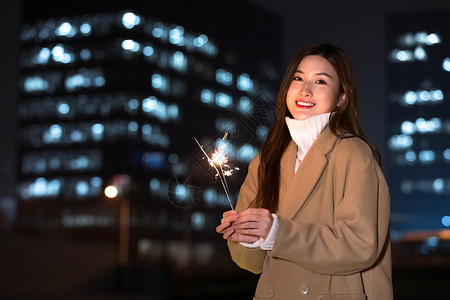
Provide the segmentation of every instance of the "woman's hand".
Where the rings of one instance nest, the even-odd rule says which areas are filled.
[[[230,240],[236,242],[240,242],[251,243],[255,242],[259,240],[259,236],[249,235],[243,234],[236,231],[234,227],[234,223],[238,218],[238,214],[235,210],[231,210],[224,213],[220,225],[216,227],[216,232],[223,234],[223,239]]]
[[[271,214],[267,209],[259,208],[250,208],[241,212],[237,215],[237,219],[232,223],[232,227],[235,232],[240,235],[247,236],[254,236],[261,237],[264,239],[266,239],[269,233],[273,223],[273,218]]]

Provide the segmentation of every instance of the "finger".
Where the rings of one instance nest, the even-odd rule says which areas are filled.
[[[227,239],[226,240],[230,238],[230,236],[232,236],[235,232],[236,231],[232,228],[228,228],[230,229],[226,229],[223,234],[223,239]]]
[[[227,223],[223,223],[216,227],[216,232],[218,233],[222,233],[225,229],[230,228],[231,224],[230,222],[225,222]]]

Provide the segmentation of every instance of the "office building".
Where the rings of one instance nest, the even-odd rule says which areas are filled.
[[[272,120],[272,107],[278,85],[279,41],[278,18],[244,3],[222,3],[170,1],[156,4],[133,1],[120,5],[104,1],[82,2],[26,1],[24,5],[24,21],[20,38],[21,43],[18,118],[18,132],[20,175],[17,191],[20,199],[17,227],[21,230],[39,232],[62,232],[85,237],[117,239],[126,222],[127,253],[125,262],[148,263],[165,261],[180,269],[216,262],[218,267],[227,248],[214,231],[223,212],[233,206],[249,162],[256,154]],[[194,139],[197,139],[209,156],[217,149],[225,149],[229,159],[227,170],[235,172],[221,183]],[[263,17],[264,22],[255,22]]]

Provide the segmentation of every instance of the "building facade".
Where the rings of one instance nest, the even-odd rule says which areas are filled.
[[[450,106],[448,99],[450,95],[449,81],[450,77],[450,12],[444,12],[389,15],[387,22],[387,83],[388,143],[387,170],[392,200],[392,230],[394,239],[408,231],[435,230],[447,229],[450,225],[450,120],[449,116]]]
[[[122,228],[121,217],[127,220],[127,261],[146,263],[166,261],[179,269],[221,261],[226,247],[216,235],[215,230],[223,212],[234,204],[248,164],[255,155],[270,126],[278,82],[279,45],[278,18],[261,11],[249,12],[250,7],[246,4],[212,6],[206,2],[187,3],[169,0],[166,4],[146,4],[130,1],[126,6],[95,1],[89,8],[80,2],[61,4],[27,1],[24,6],[24,21],[20,38],[21,43],[18,118],[18,135],[20,174],[17,190],[19,198],[18,229],[27,231],[62,232],[79,236],[117,239]],[[218,178],[218,171],[210,166],[199,144],[209,157],[217,150],[224,150],[229,161],[222,165],[221,174],[234,172],[232,176]],[[250,21],[264,17],[264,25]],[[129,212],[122,209],[125,202],[129,207]],[[259,47],[268,43],[274,44],[269,47]]]

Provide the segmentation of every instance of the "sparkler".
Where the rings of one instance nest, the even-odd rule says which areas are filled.
[[[232,171],[229,167],[227,163],[228,163],[228,158],[224,150],[225,145],[223,145],[218,149],[209,157],[202,146],[195,137],[195,140],[206,158],[208,159],[208,163],[215,169],[216,175],[220,180],[226,195],[228,201],[232,210],[234,209],[231,199],[229,190],[227,182],[225,176],[232,176]],[[225,133],[224,137],[221,139],[225,140],[228,134],[229,133]],[[234,168],[237,169],[239,168]]]

